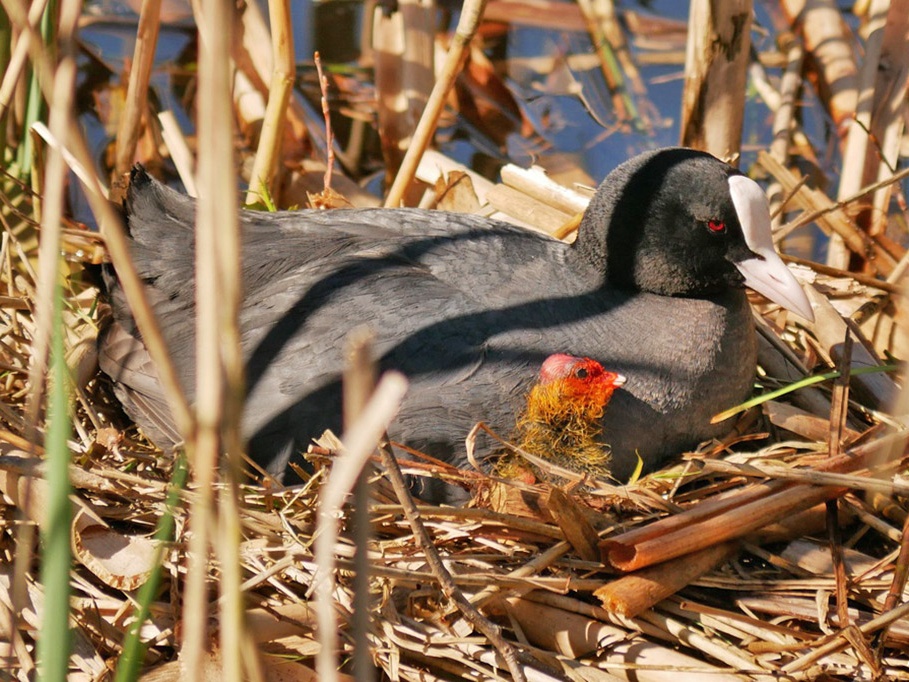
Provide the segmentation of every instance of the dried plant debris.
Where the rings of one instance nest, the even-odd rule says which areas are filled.
[[[904,462],[879,457],[893,439],[875,424],[888,420],[872,393],[856,391],[844,436],[847,455],[826,457],[830,413],[793,406],[786,395],[764,406],[771,435],[755,427],[755,410],[741,416],[744,434],[688,454],[682,463],[622,486],[597,469],[581,483],[547,475],[514,481],[496,471],[498,488],[517,490],[530,508],[507,504],[453,508],[419,506],[422,521],[459,589],[531,658],[523,664],[553,678],[593,679],[605,673],[642,678],[668,670],[714,676],[788,676],[792,679],[870,679],[879,672],[896,679],[909,674],[904,652],[909,641],[900,606],[884,608],[894,580],[906,482],[893,476]],[[71,618],[78,627],[72,667],[74,679],[95,678],[115,662],[134,611],[134,595],[158,562],[164,562],[160,591],[141,630],[149,677],[179,678],[179,668],[170,661],[179,648],[181,577],[186,558],[187,506],[177,505],[172,543],[151,538],[165,507],[171,460],[147,446],[116,410],[102,379],[86,369],[99,314],[96,289],[74,267],[66,294],[71,368],[79,380],[76,439],[72,443],[74,594]],[[381,475],[375,475],[370,574],[373,662],[395,679],[487,679],[506,676],[492,644],[478,637],[443,593],[398,502]],[[338,442],[327,438],[308,455],[315,468],[305,484],[290,488],[249,486],[241,491],[245,540],[241,548],[250,624],[268,674],[312,679],[317,642],[310,595],[316,566],[311,547],[324,472],[332,463]],[[5,240],[2,319],[5,368],[0,486],[4,497],[0,597],[8,644],[0,650],[6,669],[26,669],[42,610],[42,587],[32,569],[25,567],[24,597],[11,592],[19,529],[42,524],[44,487],[41,451],[30,446],[24,393],[33,327],[29,303],[34,290],[30,262],[36,248],[8,228]],[[888,292],[848,278],[804,273],[825,305],[816,328],[835,319],[858,335],[858,324],[843,324],[836,308],[862,317],[862,329],[888,315]],[[794,324],[775,308],[763,311],[762,330],[776,339],[767,352],[815,372],[836,355],[818,329]],[[834,597],[836,580],[824,534],[827,516],[818,504],[838,498],[848,584],[848,623],[840,623]],[[342,657],[351,654],[350,619],[353,609],[353,540],[343,529],[337,547],[335,606],[340,617]],[[409,476],[455,478],[478,494],[489,490],[489,473],[456,470],[410,453],[402,461]],[[792,378],[767,376],[761,380],[767,389]],[[204,665],[219,670],[216,648]]]
[[[368,651],[386,680],[514,679],[502,652],[512,650],[528,680],[733,679],[846,680],[909,679],[909,615],[905,420],[898,360],[909,356],[901,278],[906,265],[905,202],[890,156],[906,139],[901,127],[904,89],[872,87],[905,52],[902,33],[874,30],[881,11],[868,9],[866,50],[881,63],[854,69],[851,29],[831,3],[811,3],[812,20],[802,19],[804,2],[784,1],[824,108],[841,132],[816,149],[802,128],[813,112],[786,121],[782,155],[745,149],[758,163],[749,170],[778,185],[781,250],[800,253],[791,268],[809,290],[816,321],[810,324],[753,295],[760,347],[755,406],[736,409],[736,429],[721,441],[703,443],[660,471],[621,482],[609,478],[609,434],[574,426],[573,443],[589,455],[587,467],[571,467],[545,416],[527,417],[501,440],[505,461],[461,470],[393,443],[392,447],[415,493],[441,479],[469,492],[471,503],[457,509],[417,503],[418,525],[383,470],[378,452],[369,465],[368,599],[355,591],[358,551],[351,508],[342,506],[334,551],[332,600],[342,680],[353,679],[354,611],[365,604],[369,614]],[[4,174],[0,180],[0,669],[3,676],[27,681],[37,674],[36,643],[43,620],[68,617],[72,632],[71,679],[109,680],[123,653],[125,632],[138,627],[144,679],[184,680],[181,656],[193,486],[181,486],[179,460],[152,447],[121,411],[96,363],[94,339],[108,311],[94,282],[105,253],[102,238],[76,224],[64,225],[62,264],[66,358],[73,380],[71,459],[72,596],[70,614],[46,613],[39,536],[48,508],[43,412],[33,399],[38,231],[30,191]],[[473,143],[497,164],[516,154],[548,165],[549,173],[504,168],[500,185],[436,151],[426,152],[417,171],[424,205],[492,216],[570,239],[587,199],[576,183],[591,184],[576,154],[556,174],[561,109],[550,104],[567,94],[605,126],[591,146],[618,134],[639,109],[641,127],[663,128],[636,69],[654,61],[676,68],[683,62],[687,23],[620,6],[603,34],[629,33],[611,71],[628,79],[628,86],[608,91],[599,76],[605,50],[490,60],[476,44],[444,121],[456,111],[471,121]],[[237,491],[242,533],[239,555],[246,621],[266,679],[317,680],[316,529],[328,475],[339,460],[340,441],[328,432],[310,447],[299,485],[284,488],[250,465],[249,482]],[[367,153],[379,93],[366,67],[333,74],[327,100],[332,119],[354,130],[346,147],[325,138],[325,116],[296,92],[288,108],[279,206],[376,206],[379,200],[357,183],[380,167]],[[234,41],[232,58],[251,84],[236,83],[238,130],[250,148],[260,128],[266,101],[251,81],[269,81],[267,22],[255,10],[242,13],[242,40]],[[569,31],[572,44],[591,27],[579,5],[496,1],[487,7],[486,31],[502,34],[508,22]],[[773,111],[784,109],[771,69],[786,66],[790,50],[775,45],[759,54],[759,95]],[[177,155],[151,120],[142,155],[159,169]],[[817,265],[807,257],[818,252],[809,224],[842,243],[838,262]],[[215,620],[200,672],[215,679],[224,674]],[[844,158],[839,191],[824,174],[824,159]],[[211,615],[216,613],[222,566],[210,561]],[[868,155],[846,143],[855,130],[872,132]],[[144,619],[137,623],[138,593],[154,588]],[[483,634],[460,599],[473,606],[492,627]],[[322,88],[304,74],[302,91],[317,98]],[[170,103],[185,117],[195,94]],[[193,83],[196,66],[173,74]],[[871,115],[890,111],[885,131]],[[649,90],[676,75],[645,79]],[[451,581],[442,581],[433,548]],[[465,436],[465,452],[482,429]],[[813,101],[805,86],[796,99]],[[549,417],[561,406],[548,400]]]

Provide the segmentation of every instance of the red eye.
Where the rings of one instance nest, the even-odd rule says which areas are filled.
[[[709,220],[707,223],[708,229],[712,232],[718,234],[725,233],[726,229],[726,226],[724,222],[719,220]]]

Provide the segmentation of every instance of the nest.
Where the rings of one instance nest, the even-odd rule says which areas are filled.
[[[493,479],[479,471],[461,471],[392,447],[369,465],[372,499],[365,524],[330,487],[331,471],[347,466],[330,437],[311,449],[314,472],[300,487],[221,487],[218,495],[235,500],[243,538],[236,547],[248,638],[267,677],[292,674],[311,680],[318,651],[336,645],[343,665],[364,660],[395,680],[502,679],[518,669],[529,679],[650,679],[667,671],[699,675],[845,679],[908,678],[905,573],[897,570],[906,483],[892,476],[903,464],[902,440],[879,427],[889,418],[876,407],[896,390],[888,376],[877,372],[829,387],[810,387],[742,413],[736,434],[681,456],[674,466],[625,484],[598,477],[546,477],[532,484],[500,481],[535,503],[517,513],[483,507],[448,508],[417,504],[388,482],[389,451],[398,455],[407,476],[441,478],[478,490]],[[64,294],[67,360],[74,385],[71,496],[73,679],[100,679],[117,663],[131,629],[145,645],[135,658],[150,679],[180,679],[181,664],[174,660],[185,633],[184,578],[195,519],[189,510],[200,489],[184,484],[186,465],[153,449],[125,421],[93,361],[99,298],[86,262],[96,250],[90,235],[75,233],[68,239],[75,257]],[[3,257],[4,392],[0,489],[4,495],[0,605],[7,628],[1,652],[7,666],[25,670],[33,663],[36,630],[45,618],[36,531],[47,522],[48,468],[31,429],[36,422],[27,387],[38,332],[31,314],[36,298],[31,262],[38,247],[24,194],[24,208],[8,221]],[[814,282],[818,322],[811,328],[791,326],[782,310],[764,309],[759,318],[763,392],[832,354],[848,329],[836,307],[860,312],[866,329],[887,318],[886,293],[846,277],[823,276],[804,271]],[[218,649],[219,622],[211,602],[211,638],[201,665],[217,673],[225,653]],[[229,579],[224,556],[215,555],[204,572],[212,594]],[[327,636],[316,627],[320,590],[338,627]],[[338,538],[320,555],[318,527]]]

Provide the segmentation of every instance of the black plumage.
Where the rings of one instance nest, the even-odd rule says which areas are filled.
[[[611,172],[594,196],[573,245],[477,216],[411,209],[375,209],[242,214],[244,299],[240,323],[249,390],[243,425],[252,457],[276,475],[325,428],[339,429],[343,339],[354,326],[368,324],[376,333],[381,368],[399,368],[412,384],[390,436],[458,464],[462,462],[464,436],[479,419],[508,434],[541,362],[554,352],[593,358],[628,378],[624,390],[617,392],[604,419],[617,479],[633,470],[638,452],[648,466],[729,428],[727,424],[709,425],[711,415],[748,397],[756,364],[752,316],[742,286],[772,266],[770,284],[755,284],[768,296],[806,316],[812,314],[802,291],[771,249],[766,202],[755,184],[710,155],[686,149],[666,149],[637,156]],[[184,387],[192,398],[194,375],[193,201],[151,179],[141,168],[133,171],[126,207],[134,260],[148,287]],[[126,410],[158,445],[167,448],[178,439],[156,378],[115,277],[108,280],[116,320],[101,336],[99,358]],[[431,496],[447,498],[452,491],[433,491]]]

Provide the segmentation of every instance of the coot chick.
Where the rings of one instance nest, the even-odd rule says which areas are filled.
[[[525,409],[518,418],[513,440],[522,451],[573,472],[602,477],[610,476],[611,449],[604,437],[602,420],[613,393],[626,383],[625,377],[605,369],[602,364],[590,358],[580,358],[563,354],[554,354],[546,359],[541,368],[538,380],[529,391]],[[530,483],[538,478],[533,466],[518,455],[504,454],[495,465],[495,472],[506,478],[519,477]]]
[[[463,437],[481,419],[500,432],[510,432],[537,367],[554,351],[598,359],[628,378],[627,389],[617,393],[602,421],[612,447],[612,474],[621,481],[633,471],[639,454],[649,468],[704,439],[724,434],[731,424],[710,425],[710,416],[749,396],[756,362],[755,337],[745,284],[805,318],[813,314],[802,289],[772,248],[768,204],[759,186],[732,167],[703,152],[674,147],[645,153],[618,166],[596,190],[573,245],[483,217],[414,209],[370,209],[242,214],[244,299],[240,316],[248,395],[242,426],[253,458],[276,476],[325,428],[340,429],[340,378],[344,337],[354,326],[367,324],[378,334],[376,347],[381,369],[396,368],[408,375],[412,386],[389,436],[459,465],[464,462]],[[192,401],[195,376],[193,248],[194,201],[160,184],[138,167],[133,172],[125,206],[133,258],[146,284],[185,390]],[[108,277],[115,322],[100,337],[100,361],[126,411],[158,446],[167,449],[179,440],[154,370],[114,277]],[[460,492],[444,485],[421,492],[436,500],[461,499]]]

